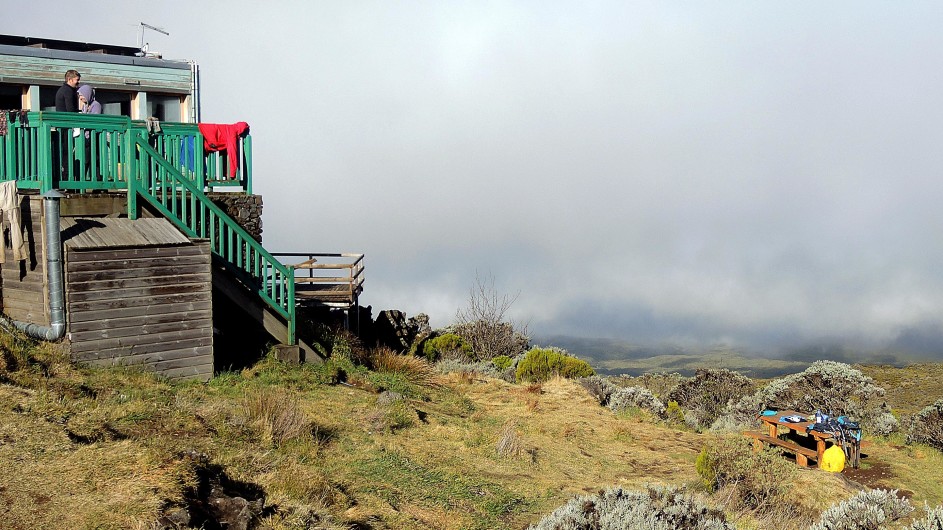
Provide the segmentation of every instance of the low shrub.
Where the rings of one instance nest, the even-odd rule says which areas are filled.
[[[635,407],[649,411],[660,417],[664,415],[665,409],[665,405],[647,389],[640,387],[627,387],[625,388],[619,388],[610,395],[608,407],[615,412],[619,412],[631,407]]]
[[[736,528],[727,522],[723,512],[707,507],[684,490],[671,486],[648,486],[645,491],[624,490],[620,487],[610,488],[596,495],[581,496],[572,499],[528,529],[533,530],[616,530],[642,528],[649,530],[724,530]]]
[[[888,409],[884,400],[885,390],[874,383],[873,379],[847,364],[831,361],[817,361],[803,372],[776,379],[754,393],[740,399],[712,425],[711,430],[735,430],[757,424],[756,414],[765,409],[790,409],[807,412],[821,410],[834,416],[846,415],[860,422],[865,432],[885,436],[898,428],[898,422]]]
[[[471,345],[471,360],[482,360],[487,361],[499,356],[514,357],[526,350],[530,339],[524,334],[517,331],[512,323],[492,321],[485,319],[461,322],[455,326],[455,332]]]
[[[789,486],[797,472],[796,466],[781,456],[780,452],[770,447],[760,452],[754,452],[750,441],[741,436],[718,437],[706,444],[697,458],[695,464],[696,471],[709,491],[714,491],[724,488],[733,488],[735,495],[730,496],[746,508],[753,509],[775,505],[784,505],[788,503],[787,497]]]
[[[926,514],[924,518],[915,520],[908,530],[938,530],[943,529],[943,506],[938,506],[935,508],[926,507]]]
[[[829,508],[823,512],[818,522],[809,527],[809,530],[880,530],[888,527],[888,523],[898,520],[915,510],[907,499],[898,497],[897,490],[888,490],[876,489],[862,491],[852,497]]]
[[[597,375],[590,376],[578,379],[579,384],[592,396],[598,401],[600,405],[607,406],[613,393],[619,389],[605,377]]]
[[[502,377],[502,373],[498,371],[492,363],[487,361],[469,362],[464,362],[452,359],[443,359],[434,364],[435,369],[441,373],[475,373],[497,378]]]
[[[694,429],[701,430],[710,427],[717,418],[728,408],[731,401],[736,401],[753,392],[755,387],[750,379],[736,372],[725,369],[699,369],[693,377],[684,379],[663,397],[666,401],[675,402],[688,412],[684,415],[684,421]]]
[[[422,348],[422,355],[430,362],[434,362],[446,355],[452,358],[459,356],[469,359],[473,359],[472,349],[469,343],[460,336],[454,333],[444,333],[444,334],[436,336],[424,342]]]
[[[690,421],[686,418],[686,414],[683,408],[675,401],[669,401],[666,406],[664,414],[665,420],[669,423],[683,425]]]
[[[665,399],[668,394],[686,378],[680,374],[675,372],[650,372],[638,376],[631,379],[629,386],[641,386],[651,391],[654,395],[660,399]]]
[[[910,423],[907,436],[907,443],[924,443],[937,449],[943,451],[943,399],[937,401],[933,404],[923,409],[912,417]]]
[[[570,378],[586,377],[596,374],[591,366],[586,362],[571,355],[564,350],[556,348],[543,348],[535,347],[527,352],[523,359],[519,362],[516,371],[516,379],[519,383],[523,381],[536,382],[546,381],[555,376]]]
[[[503,371],[510,367],[514,364],[514,360],[506,355],[501,355],[492,359],[491,362],[495,367],[499,371]]]

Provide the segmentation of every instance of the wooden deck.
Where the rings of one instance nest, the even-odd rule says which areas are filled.
[[[272,253],[281,261],[294,269],[296,303],[301,306],[323,306],[335,308],[349,309],[357,305],[363,289],[364,275],[363,254],[347,253]]]

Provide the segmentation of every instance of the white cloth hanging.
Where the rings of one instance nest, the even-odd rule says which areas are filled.
[[[25,260],[28,256],[28,245],[23,237],[19,199],[16,181],[0,182],[0,213],[3,223],[10,227],[10,236],[14,261]],[[5,233],[0,226],[0,263],[6,263],[6,246]]]

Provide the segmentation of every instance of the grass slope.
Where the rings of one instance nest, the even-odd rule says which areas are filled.
[[[390,373],[379,376],[328,363],[322,367],[285,365],[269,357],[243,372],[223,374],[206,383],[170,383],[149,374],[120,369],[98,370],[73,367],[51,346],[36,347],[2,334],[0,375],[0,504],[5,528],[150,528],[165,509],[183,503],[200,481],[192,454],[203,454],[233,481],[255,484],[265,490],[267,510],[260,523],[261,528],[522,529],[574,496],[617,484],[634,489],[647,483],[698,484],[693,464],[707,436],[659,424],[640,412],[619,416],[600,406],[576,383],[560,379],[529,387],[460,373],[407,381]],[[942,503],[943,460],[938,452],[885,440],[874,440],[865,463],[883,474],[865,479],[906,489],[916,502]],[[808,520],[831,503],[852,494],[856,486],[840,476],[803,469],[794,488]],[[742,528],[775,528],[754,513],[733,514]],[[374,392],[385,385],[413,396],[403,401],[385,401]],[[357,387],[333,383],[343,368]]]

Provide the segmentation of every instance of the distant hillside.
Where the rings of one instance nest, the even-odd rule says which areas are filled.
[[[686,376],[693,375],[699,367],[725,368],[739,372],[749,377],[765,379],[802,371],[816,360],[829,360],[851,364],[863,364],[901,366],[920,361],[900,355],[881,352],[864,353],[835,345],[809,347],[793,349],[773,357],[727,348],[717,348],[700,351],[691,351],[675,346],[654,347],[637,345],[619,339],[578,337],[559,335],[536,336],[532,341],[539,345],[560,347],[581,358],[588,360],[597,371],[604,374],[636,376],[652,372],[676,372]]]

